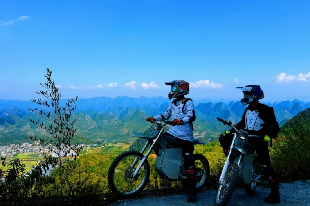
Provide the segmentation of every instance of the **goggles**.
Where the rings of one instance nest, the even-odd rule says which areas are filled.
[[[171,86],[171,92],[173,92],[177,91],[178,86]]]
[[[236,88],[240,89],[244,92],[250,92],[254,89],[251,87],[238,87]]]

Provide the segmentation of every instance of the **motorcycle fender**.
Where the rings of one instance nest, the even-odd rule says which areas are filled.
[[[252,182],[253,170],[254,153],[250,154],[249,154],[244,157],[243,164],[243,170],[242,170],[244,182],[246,184],[248,184]]]

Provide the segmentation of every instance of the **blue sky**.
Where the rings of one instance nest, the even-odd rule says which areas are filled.
[[[18,99],[27,100],[39,97],[34,93],[41,89],[39,83],[45,81],[44,76],[47,66],[53,71],[53,78],[60,89],[64,98],[69,98],[77,95],[82,98],[105,96],[111,97],[122,96],[166,96],[170,88],[163,83],[175,79],[183,79],[190,82],[190,96],[194,98],[212,98],[241,99],[242,93],[234,87],[250,84],[260,84],[265,93],[266,100],[284,100],[298,98],[302,100],[310,101],[310,12],[310,1],[278,1],[274,0],[246,1],[237,0],[233,1],[186,1],[182,0],[148,1],[137,0],[127,1],[75,1],[71,0],[63,1],[58,0],[50,1],[31,1],[1,0],[0,5],[0,99]]]

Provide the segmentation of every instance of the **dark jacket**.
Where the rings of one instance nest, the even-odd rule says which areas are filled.
[[[279,126],[274,114],[272,112],[270,107],[264,104],[259,103],[255,108],[250,108],[249,106],[245,109],[244,113],[240,122],[236,124],[237,129],[242,129],[247,131],[251,134],[260,135],[267,135],[271,137],[272,138],[276,138],[279,132]]]

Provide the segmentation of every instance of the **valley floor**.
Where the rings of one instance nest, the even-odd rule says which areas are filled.
[[[197,194],[197,202],[193,203],[187,203],[185,194],[178,195],[174,195],[155,197],[149,197],[138,199],[129,199],[120,201],[116,203],[110,204],[113,206],[121,206],[125,205],[136,206],[152,206],[157,205],[170,206],[174,206],[176,205],[181,206],[186,205],[201,206],[213,205],[216,191],[214,190],[207,190]],[[292,183],[281,183],[280,189],[281,197],[281,203],[276,205],[281,205],[289,206],[294,205],[303,206],[310,205],[310,182],[309,180],[306,182],[296,181]],[[258,187],[255,195],[251,196],[246,195],[244,189],[240,188],[236,189],[228,205],[229,206],[234,206],[238,205],[243,206],[249,205],[264,206],[271,205],[263,202],[263,198],[269,194],[270,188]]]

